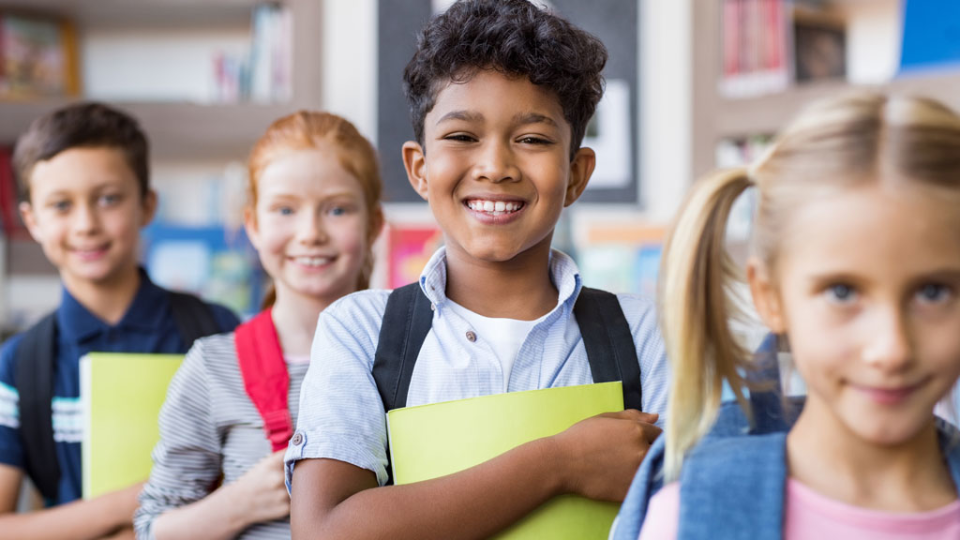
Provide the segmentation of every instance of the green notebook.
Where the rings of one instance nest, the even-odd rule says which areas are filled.
[[[104,353],[89,353],[80,359],[81,400],[84,412],[84,431],[82,447],[83,498],[88,499],[147,480],[152,466],[151,453],[159,438],[158,419],[160,408],[165,399],[168,385],[183,360],[183,355]]]
[[[508,393],[393,410],[387,414],[392,468],[395,484],[406,484],[430,479],[461,471],[486,461],[524,443],[561,432],[579,421],[598,414],[623,410],[622,386],[620,382],[606,383]],[[553,499],[496,538],[509,540],[544,539],[606,539],[620,505],[568,495]]]

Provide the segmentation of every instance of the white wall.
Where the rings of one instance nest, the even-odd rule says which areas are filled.
[[[377,0],[327,0],[323,2],[322,22],[323,44],[322,59],[323,73],[322,99],[324,109],[342,116],[353,122],[361,133],[375,141],[377,122]]]

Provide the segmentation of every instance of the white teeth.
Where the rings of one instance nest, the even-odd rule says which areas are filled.
[[[318,267],[328,263],[332,261],[332,258],[328,257],[295,257],[294,260],[299,264],[306,266],[314,267]]]
[[[522,203],[518,202],[490,201],[478,200],[471,200],[467,202],[467,206],[472,210],[488,213],[495,215],[501,215],[519,210],[522,206]]]

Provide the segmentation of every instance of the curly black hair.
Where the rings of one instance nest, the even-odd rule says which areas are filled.
[[[137,179],[140,195],[145,197],[149,189],[149,150],[147,138],[136,119],[119,110],[97,102],[82,102],[62,107],[34,120],[27,131],[18,139],[13,155],[14,171],[20,187],[21,199],[30,200],[30,186],[29,177],[35,165],[39,162],[48,160],[69,149],[85,147],[112,147],[120,150]]]
[[[404,91],[410,106],[411,119],[417,143],[423,144],[425,115],[434,107],[439,90],[449,81],[464,82],[481,70],[492,69],[509,76],[527,77],[534,84],[550,90],[558,96],[565,118],[572,130],[571,160],[580,147],[587,126],[603,93],[604,81],[601,73],[607,61],[607,50],[600,40],[555,14],[540,8],[526,0],[459,0],[445,12],[432,18],[419,34],[417,50],[404,70]]]

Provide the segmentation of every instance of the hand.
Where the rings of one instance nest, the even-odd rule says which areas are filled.
[[[652,444],[663,430],[652,424],[658,420],[658,415],[645,413],[631,409],[622,412],[601,414],[584,420],[552,438],[561,459],[559,469],[564,476],[563,484],[565,492],[577,494],[591,499],[615,502],[622,502],[641,462]]]
[[[238,509],[242,509],[242,519],[251,524],[283,518],[288,516],[290,511],[290,499],[284,483],[283,450],[274,453],[263,459],[241,477],[230,488],[233,493]]]
[[[139,505],[139,496],[143,488],[145,482],[140,482],[126,488],[115,491],[105,495],[110,498],[109,504],[116,528],[128,528],[132,527],[134,513]]]

